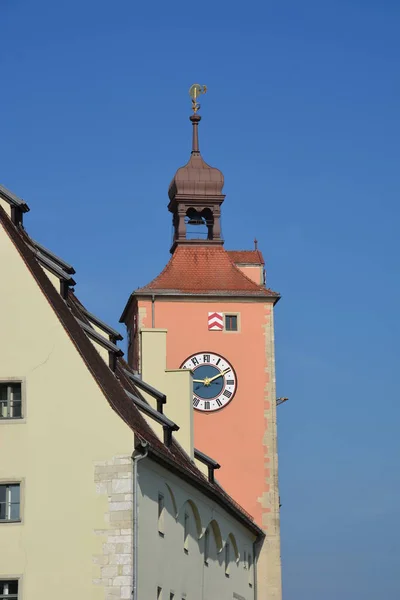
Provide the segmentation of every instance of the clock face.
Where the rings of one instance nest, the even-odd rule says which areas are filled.
[[[233,398],[236,392],[237,386],[237,381],[236,374],[232,366],[226,359],[219,355],[207,352],[203,352],[192,355],[186,359],[180,368],[189,369],[193,371],[193,405],[196,410],[208,412],[216,411],[227,405]]]

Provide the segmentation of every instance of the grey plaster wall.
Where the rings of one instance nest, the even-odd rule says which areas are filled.
[[[254,535],[216,504],[188,483],[176,477],[148,458],[139,463],[138,479],[139,485],[139,542],[138,561],[139,571],[138,584],[139,598],[169,600],[226,600],[234,598],[238,600],[255,600],[254,567],[247,563],[250,554],[252,564]],[[163,494],[165,508],[160,533],[158,522],[158,495]],[[188,517],[188,536],[185,550],[184,529],[185,513]],[[206,533],[208,528],[208,565],[204,560]],[[226,544],[229,545],[230,561],[226,565]],[[157,597],[158,587],[163,591]]]

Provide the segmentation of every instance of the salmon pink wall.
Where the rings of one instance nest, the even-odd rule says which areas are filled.
[[[226,407],[217,412],[207,413],[195,412],[194,426],[196,447],[218,461],[222,467],[215,475],[222,485],[261,525],[263,512],[261,499],[268,493],[268,467],[267,448],[262,444],[267,424],[265,420],[266,397],[274,367],[267,355],[266,349],[265,326],[269,321],[271,306],[263,301],[193,301],[189,299],[182,301],[156,297],[154,306],[155,328],[167,328],[167,368],[179,368],[187,357],[198,352],[209,351],[223,355],[234,366],[238,380],[238,387],[235,397]],[[208,312],[214,312],[239,313],[239,332],[208,331]],[[146,308],[146,313],[142,323],[142,327],[152,327],[151,302],[139,300],[139,308]]]
[[[250,266],[236,265],[247,277],[259,285],[263,285],[263,267],[258,265],[254,266]]]

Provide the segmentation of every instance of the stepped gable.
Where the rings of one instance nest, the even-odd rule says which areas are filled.
[[[234,264],[229,253],[220,246],[178,246],[164,270],[153,280],[147,285],[136,290],[133,294],[138,295],[155,292],[194,294],[233,295],[269,296],[278,299],[279,294],[256,283],[249,278]]]
[[[125,388],[143,400],[141,393],[125,375],[123,369],[132,370],[120,356],[117,356],[115,373],[109,368],[80,325],[77,319],[87,321],[82,312],[83,306],[71,291],[66,302],[59,294],[37,260],[33,250],[33,242],[24,229],[14,224],[0,205],[0,224],[5,230],[75,347],[103,393],[110,406],[131,429],[135,436],[135,446],[141,442],[148,443],[148,453],[151,458],[186,480],[237,518],[258,537],[262,538],[265,534],[254,522],[253,518],[239,505],[225,491],[217,482],[209,482],[174,438],[168,448],[156,435],[139,410],[125,392]]]

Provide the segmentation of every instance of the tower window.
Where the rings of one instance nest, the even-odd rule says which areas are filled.
[[[164,537],[164,514],[165,510],[164,503],[164,496],[160,493],[159,492],[158,499],[158,531],[161,537]]]
[[[204,539],[204,563],[207,567],[208,566],[209,552],[209,529],[207,528],[205,532]]]
[[[158,586],[157,589],[157,600],[162,600],[162,588]]]
[[[248,562],[249,586],[252,587],[253,587],[253,571],[252,567],[253,563],[252,560],[252,556],[249,552],[248,557]]]
[[[18,580],[0,580],[0,600],[18,600]]]
[[[238,331],[238,315],[232,314],[225,314],[225,330],[228,331]]]
[[[22,405],[21,382],[0,382],[0,419],[17,419],[22,417]]]
[[[226,543],[225,548],[225,573],[226,577],[229,577],[230,568],[230,544],[228,543]]]
[[[184,517],[184,551],[187,555],[189,551],[188,547],[189,529],[189,514],[185,512]]]
[[[0,485],[0,522],[11,522],[20,521],[20,484],[8,484]]]

